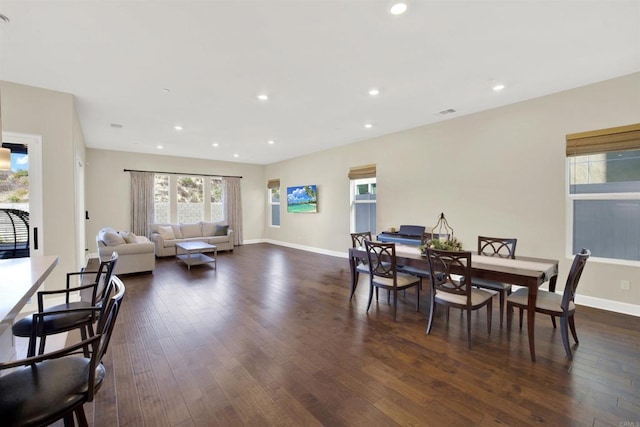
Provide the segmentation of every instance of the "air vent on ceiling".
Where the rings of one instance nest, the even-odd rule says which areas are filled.
[[[450,109],[443,110],[438,113],[440,115],[446,115],[451,114],[456,112],[456,110],[449,108]]]
[[[122,126],[124,125],[113,123],[112,123],[111,122],[110,127],[119,129],[124,127]]]

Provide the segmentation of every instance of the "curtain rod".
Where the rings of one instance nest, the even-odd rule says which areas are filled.
[[[124,169],[124,172],[141,172],[152,173],[163,174],[184,175],[199,176],[210,177],[233,178],[238,178],[242,179],[242,176],[238,176],[216,175],[211,174],[191,173],[170,172],[160,171],[146,171],[142,170]]]

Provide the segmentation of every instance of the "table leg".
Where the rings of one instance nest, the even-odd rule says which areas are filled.
[[[187,250],[186,252],[187,258],[188,271],[190,271],[190,265],[191,267],[190,258],[191,251]]]
[[[528,296],[527,319],[527,328],[530,352],[531,361],[535,363],[535,342],[534,340],[535,322],[537,291],[537,284],[532,284],[528,286]]]

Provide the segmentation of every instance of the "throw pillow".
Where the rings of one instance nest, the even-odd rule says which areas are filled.
[[[136,243],[137,241],[136,237],[137,237],[134,233],[127,231],[122,231],[118,233],[122,236],[126,243]]]
[[[214,236],[215,230],[215,224],[212,222],[204,222],[204,221],[200,224],[202,224],[202,236],[208,237],[213,236]]]
[[[175,239],[175,235],[172,227],[170,226],[159,226],[158,229],[160,236],[165,240],[173,240]]]
[[[200,223],[181,223],[180,226],[182,233],[183,238],[189,238],[202,237],[201,227]]]
[[[126,243],[123,237],[118,234],[119,233],[113,232],[105,232],[102,236],[102,240],[106,245],[107,246],[115,246],[119,245],[124,244]]]
[[[216,225],[214,236],[225,236],[228,234],[228,230],[229,226],[227,225]]]

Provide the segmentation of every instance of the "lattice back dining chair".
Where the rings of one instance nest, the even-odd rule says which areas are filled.
[[[101,313],[94,336],[60,350],[16,361],[0,363],[0,371],[14,369],[0,377],[0,417],[2,425],[19,426],[45,426],[64,419],[64,426],[75,426],[74,414],[80,427],[88,425],[83,407],[84,403],[93,401],[95,394],[102,384],[106,374],[104,366],[101,362],[109,343],[125,292],[124,283],[116,276],[111,276],[110,296],[105,303],[105,309],[94,307],[74,308],[73,311],[89,316]],[[55,316],[60,312],[51,311],[36,314],[34,328],[41,329],[48,318]],[[86,347],[91,348],[90,357],[80,357],[77,351]]]
[[[399,267],[401,272],[416,276],[420,279],[420,286],[421,290],[423,289],[422,284],[422,279],[430,280],[430,271],[427,269],[422,269],[417,267],[411,266],[403,266]],[[434,238],[434,234],[430,232],[423,232],[422,235],[420,246],[424,247]],[[436,239],[438,236],[436,233]]]
[[[555,320],[555,316],[560,317],[562,339],[566,354],[568,359],[573,359],[568,337],[568,326],[577,345],[579,343],[576,332],[574,318],[576,307],[574,302],[576,290],[581,276],[587,261],[591,254],[589,250],[583,248],[580,253],[575,255],[571,268],[568,275],[564,290],[562,295],[555,293],[557,275],[551,278],[549,286],[549,291],[539,290],[537,294],[535,311],[552,316],[554,329],[556,327]],[[509,337],[511,330],[511,325],[514,307],[519,308],[520,322],[520,329],[522,329],[522,324],[523,310],[528,309],[528,291],[525,287],[511,294],[507,299],[507,326]]]
[[[374,289],[376,294],[376,301],[378,301],[378,289],[383,288],[389,290],[388,300],[393,293],[393,318],[396,322],[397,310],[398,291],[407,289],[412,287],[416,287],[416,311],[419,311],[420,279],[414,276],[404,273],[398,271],[396,257],[396,247],[395,243],[382,243],[365,240],[370,279],[370,286],[368,303],[367,308],[367,313],[371,305]]]
[[[356,258],[355,261],[356,264],[354,284],[353,284],[350,295],[351,300],[354,295],[359,278],[359,273],[369,274],[369,268],[365,259]],[[371,240],[372,236],[370,230],[365,232],[351,233],[352,248],[365,248],[365,240]]]
[[[477,253],[480,255],[495,256],[506,258],[515,258],[515,254],[517,238],[505,238],[478,236],[478,249]],[[474,278],[472,284],[477,287],[499,292],[500,312],[500,325],[502,328],[505,308],[505,301],[507,297],[512,291],[512,285],[510,284],[486,279]]]
[[[66,287],[63,289],[47,291],[41,291],[37,293],[38,307],[38,313],[53,312],[58,314],[46,317],[36,335],[34,335],[34,315],[28,316],[14,323],[12,327],[13,336],[29,338],[27,357],[35,356],[36,342],[39,338],[39,347],[38,354],[44,354],[47,336],[69,331],[79,329],[83,340],[93,335],[93,326],[97,319],[95,313],[83,311],[73,311],[72,309],[95,307],[101,308],[110,294],[111,278],[119,255],[115,251],[109,260],[101,261],[97,271],[83,271],[67,273],[66,278]],[[64,295],[65,303],[45,308],[45,298],[57,295]],[[72,297],[77,293],[90,295],[73,302]],[[73,286],[72,281],[78,277],[82,282],[87,283],[79,286]],[[84,353],[88,356],[88,347]]]
[[[431,283],[430,312],[426,334],[430,334],[433,324],[437,304],[447,307],[446,319],[449,320],[449,307],[459,308],[466,312],[468,348],[471,348],[471,311],[487,306],[487,323],[488,333],[491,333],[492,298],[495,293],[472,287],[471,251],[449,251],[427,248],[426,252],[430,267]]]

